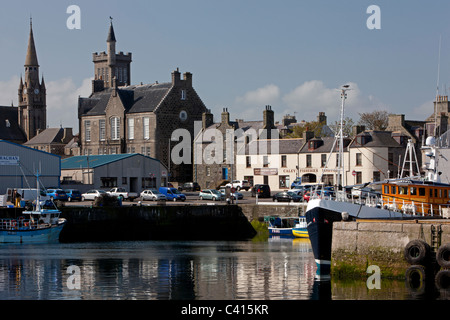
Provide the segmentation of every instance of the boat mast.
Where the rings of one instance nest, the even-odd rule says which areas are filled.
[[[346,184],[344,165],[343,152],[343,131],[344,111],[345,101],[347,97],[347,95],[346,91],[347,91],[352,89],[349,89],[349,85],[344,85],[341,90],[341,103],[340,120],[340,124],[338,136],[339,140],[338,166],[337,186],[340,187],[345,186]]]

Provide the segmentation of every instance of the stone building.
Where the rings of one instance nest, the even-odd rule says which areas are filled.
[[[78,111],[80,134],[79,144],[82,155],[94,155],[132,153],[138,153],[158,159],[169,168],[169,180],[181,182],[192,181],[192,155],[189,163],[174,164],[171,157],[172,150],[177,143],[171,140],[172,133],[177,129],[185,129],[190,133],[191,147],[194,131],[194,121],[202,121],[202,114],[206,111],[206,107],[192,86],[192,74],[188,72],[183,73],[183,79],[178,69],[172,72],[172,82],[135,85],[131,85],[130,72],[131,54],[115,53],[116,37],[111,23],[107,40],[108,52],[99,54],[94,53],[95,77],[92,86],[92,93],[88,98],[79,97]]]
[[[25,146],[50,153],[56,154],[60,156],[65,156],[65,148],[68,143],[73,139],[73,135],[72,128],[49,128],[42,131],[42,132],[25,143],[24,144]]]
[[[31,20],[30,22],[30,29],[27,49],[24,67],[24,77],[21,76],[18,91],[18,107],[10,106],[1,106],[0,109],[2,116],[0,123],[0,139],[7,140],[16,143],[23,143],[29,140],[35,136],[41,131],[45,129],[47,125],[46,116],[46,88],[44,78],[40,79],[38,62]]]
[[[232,180],[237,179],[237,155],[246,151],[246,146],[252,141],[263,139],[279,139],[279,133],[274,124],[274,113],[271,106],[266,106],[263,112],[263,121],[245,121],[241,119],[236,119],[236,121],[230,121],[230,116],[228,109],[224,108],[221,114],[221,121],[214,124],[213,115],[208,111],[203,114],[201,130],[196,135],[194,141],[194,162],[193,175],[194,181],[198,182],[202,188],[216,188]]]

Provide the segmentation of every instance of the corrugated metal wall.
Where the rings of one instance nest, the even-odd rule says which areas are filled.
[[[61,164],[61,160],[59,156],[44,152],[5,141],[0,140],[0,194],[5,194],[7,188],[27,188],[29,183],[31,188],[35,188],[36,184],[35,175],[39,169],[40,175],[40,181],[45,188],[56,187],[60,185]],[[1,161],[4,156],[11,156],[18,157],[19,165],[14,165],[14,159]]]

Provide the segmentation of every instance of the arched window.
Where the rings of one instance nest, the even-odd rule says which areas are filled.
[[[111,130],[111,139],[114,140],[119,140],[120,138],[120,118],[118,117],[112,117],[110,118]]]

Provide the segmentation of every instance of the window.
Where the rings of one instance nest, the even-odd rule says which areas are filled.
[[[384,194],[389,194],[389,187],[390,186],[386,185],[384,187]]]
[[[134,139],[134,118],[128,118],[128,139],[130,139],[130,140]]]
[[[281,167],[287,167],[287,160],[286,156],[287,157],[286,155],[282,155],[281,158]]]
[[[322,154],[321,157],[321,166],[322,168],[326,166],[327,156],[326,154]]]
[[[263,156],[263,167],[268,167],[269,163],[268,156]]]
[[[362,172],[356,172],[356,184],[361,184],[362,182]]]
[[[125,66],[123,69],[123,82],[127,82],[128,81],[127,74],[127,69]]]
[[[356,166],[362,166],[362,154],[360,153],[356,153]]]
[[[211,168],[210,167],[206,167],[206,176],[209,176],[207,177],[211,176]]]
[[[403,186],[399,187],[399,194],[403,194],[406,195],[408,194],[408,188]]]
[[[120,126],[119,128],[120,122],[120,118],[118,117],[112,117],[111,120],[111,139],[114,140],[119,140],[120,136]]]
[[[181,90],[181,100],[186,100],[186,90],[182,89],[184,90]]]
[[[375,182],[380,181],[381,178],[380,173],[379,171],[374,171],[373,174],[373,181]]]
[[[99,139],[100,141],[104,141],[106,138],[106,121],[104,119],[100,119],[99,122]]]
[[[396,186],[391,186],[391,194],[396,194]]]
[[[91,141],[91,124],[90,120],[85,120],[85,141]]]
[[[246,168],[251,168],[251,158],[250,156],[246,156]]]
[[[290,186],[290,177],[288,176],[279,176],[279,188],[289,188]]]
[[[149,139],[150,135],[149,121],[149,117],[144,117],[143,120],[143,127],[144,139]]]
[[[419,188],[419,196],[425,196],[426,193],[425,188]]]
[[[309,154],[307,155],[306,156],[306,167],[310,168],[312,165],[312,156],[313,155]]]
[[[410,187],[410,194],[413,195],[417,195],[417,188],[415,187]]]
[[[148,146],[142,146],[141,149],[141,154],[145,155],[146,156],[150,156],[150,147]]]

